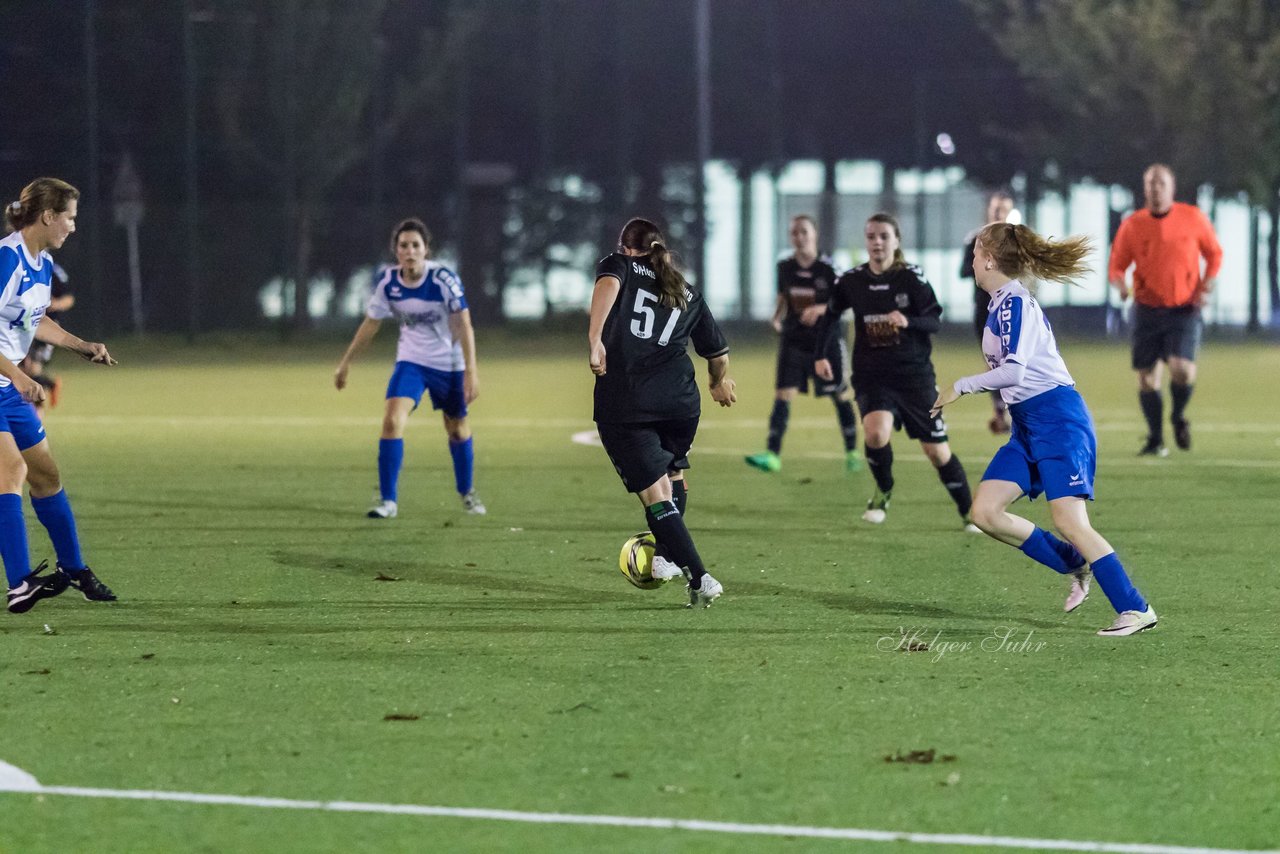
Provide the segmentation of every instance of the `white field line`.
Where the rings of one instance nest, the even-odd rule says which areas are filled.
[[[381,423],[381,415],[364,416],[214,415],[58,415],[49,418],[51,423],[78,426],[154,425],[187,428],[197,427],[219,428],[269,426],[296,427],[327,427],[376,425]],[[582,418],[533,419],[529,418],[489,418],[479,415],[475,419],[478,424],[488,427],[525,430],[533,428],[562,429],[583,426]],[[1229,422],[1223,423],[1195,422],[1193,428],[1196,433],[1280,434],[1280,424],[1264,422]],[[764,418],[722,418],[717,416],[702,420],[700,430],[715,432],[724,429],[763,429],[768,426]],[[791,428],[820,429],[830,428],[835,434],[836,426],[834,418],[805,417],[790,419]],[[1140,435],[1145,427],[1136,420],[1128,421],[1106,421],[1096,426],[1100,432],[1125,431]],[[419,420],[435,424],[436,420],[426,413]]]
[[[55,423],[73,426],[109,427],[149,425],[170,427],[187,431],[194,429],[218,430],[245,427],[313,428],[360,427],[374,429],[381,418],[344,416],[111,416],[59,416]],[[476,419],[478,429],[507,429],[525,431],[539,429],[565,430],[583,426],[582,419],[497,419]],[[1239,459],[1205,458],[1192,455],[1180,457],[1179,464],[1211,468],[1280,468],[1280,459]],[[1276,434],[1280,444],[1280,427],[1274,424],[1256,423],[1234,423],[1230,424],[1195,424],[1196,433],[1221,433]],[[764,429],[766,423],[761,419],[741,419],[733,421],[718,420],[703,423],[700,428],[705,433],[730,428]],[[822,460],[843,460],[843,455],[829,452],[787,452],[790,458]],[[698,454],[735,456],[749,453],[750,449],[710,448],[699,445]],[[792,427],[831,427],[831,419],[791,419]],[[1162,461],[1136,457],[1126,463],[1123,458],[1108,460],[1108,465],[1160,465]],[[1132,424],[1103,424],[1100,431],[1123,431],[1138,435],[1141,431]],[[573,433],[574,443],[598,445],[598,439],[584,440],[578,437],[594,436],[594,430]],[[895,461],[924,462],[923,455],[900,454]],[[420,425],[435,424],[435,420],[419,420]]]
[[[1060,851],[1106,852],[1117,854],[1258,854],[1257,850],[1246,850],[1135,843],[1115,843],[959,834],[918,833],[851,828],[812,827],[799,825],[750,824],[666,818],[530,812],[494,809],[291,799],[141,790],[124,790],[42,785],[29,773],[0,761],[0,792],[110,799],[174,802],[263,808],[402,815],[545,824],[602,826],[678,830],[745,835],[867,841]]]
[[[1176,464],[1212,468],[1280,468],[1280,459],[1232,459],[1189,457],[1184,456]],[[844,454],[832,452],[808,451],[804,452],[788,452],[787,458],[839,462],[844,460]],[[1108,458],[1106,466],[1150,466],[1166,464],[1163,460],[1148,458]],[[696,445],[696,455],[739,456],[750,452],[739,449],[707,447]],[[600,447],[600,440],[595,430],[574,432],[570,437],[572,443]],[[929,461],[921,454],[899,454],[893,462],[923,463]]]

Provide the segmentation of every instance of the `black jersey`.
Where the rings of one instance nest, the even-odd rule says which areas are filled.
[[[837,277],[836,272],[826,257],[820,256],[808,267],[802,267],[793,256],[777,263],[777,281],[778,293],[783,299],[782,338],[785,343],[811,350],[817,346],[816,326],[805,326],[800,321],[800,317],[805,308],[815,304],[826,304]]]
[[[833,290],[827,313],[819,322],[821,342],[826,342],[837,326],[834,321],[844,311],[851,308],[854,313],[855,340],[852,357],[852,375],[854,386],[885,383],[906,387],[931,386],[936,382],[931,360],[931,335],[939,330],[942,309],[931,286],[918,267],[910,265],[890,269],[879,275],[872,273],[868,265],[864,263],[841,276]],[[908,326],[902,329],[892,327],[885,316],[896,310],[907,316]]]
[[[656,273],[645,259],[614,253],[599,261],[595,277],[614,276],[621,282],[619,293],[606,318],[601,337],[606,350],[606,374],[596,378],[594,397],[594,421],[608,423],[638,423],[700,416],[700,399],[693,364],[685,349],[691,340],[698,355],[708,359],[728,353],[728,344],[698,289],[686,285],[687,308],[667,308],[660,303]]]

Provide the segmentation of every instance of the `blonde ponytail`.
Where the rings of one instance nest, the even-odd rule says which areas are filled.
[[[994,223],[987,226],[980,232],[978,240],[1003,274],[1012,278],[1020,278],[1027,275],[1043,281],[1072,282],[1091,270],[1085,259],[1093,250],[1092,240],[1084,236],[1075,236],[1057,241],[1044,238],[1023,224]]]

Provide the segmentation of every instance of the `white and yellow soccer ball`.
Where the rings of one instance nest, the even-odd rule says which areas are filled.
[[[642,531],[632,536],[623,544],[619,557],[619,569],[631,584],[639,588],[649,590],[659,588],[666,581],[653,578],[652,565],[657,542],[650,531]]]

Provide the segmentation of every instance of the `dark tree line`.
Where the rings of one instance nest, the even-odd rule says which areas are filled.
[[[143,263],[153,328],[182,328],[192,300],[181,220],[188,197],[183,178],[194,147],[199,191],[200,287],[195,313],[208,328],[256,323],[258,286],[273,276],[304,283],[316,271],[343,279],[351,269],[381,259],[393,220],[420,214],[459,256],[479,319],[500,320],[501,290],[514,271],[582,261],[550,250],[588,240],[606,248],[623,217],[640,212],[663,220],[677,242],[697,242],[693,0],[272,0],[83,0],[77,3],[10,0],[0,23],[25,32],[0,52],[7,77],[43,106],[44,134],[11,133],[0,145],[0,172],[11,193],[36,174],[55,173],[88,187],[86,33],[94,31],[102,188],[128,150],[142,173],[149,213],[143,224]],[[1131,185],[1152,158],[1172,161],[1186,191],[1210,181],[1221,194],[1241,193],[1275,214],[1280,180],[1276,0],[907,0],[877,4],[831,0],[711,0],[712,152],[746,175],[800,159],[881,159],[889,169],[958,164],[981,183],[998,184],[1021,172],[1032,183],[1086,177]],[[110,225],[109,199],[87,200],[83,227],[100,230],[102,318],[107,325],[124,324],[121,242]],[[80,239],[66,250],[69,266],[84,271],[91,241]],[[940,154],[931,142],[943,130],[957,142],[954,157]],[[305,324],[306,286],[293,290],[296,323]],[[186,72],[194,72],[194,103],[182,85]],[[185,131],[189,109],[196,119],[194,141]]]
[[[1269,0],[967,0],[984,26],[990,31],[1004,52],[1018,63],[1019,72],[1036,98],[1037,108],[1007,128],[1024,150],[1059,168],[1063,179],[1091,177],[1102,182],[1140,186],[1140,170],[1152,161],[1168,162],[1179,176],[1180,195],[1190,198],[1198,186],[1210,183],[1219,196],[1244,195],[1256,208],[1267,211],[1271,222],[1268,279],[1273,313],[1280,318],[1280,277],[1276,268],[1280,218],[1280,2]]]

